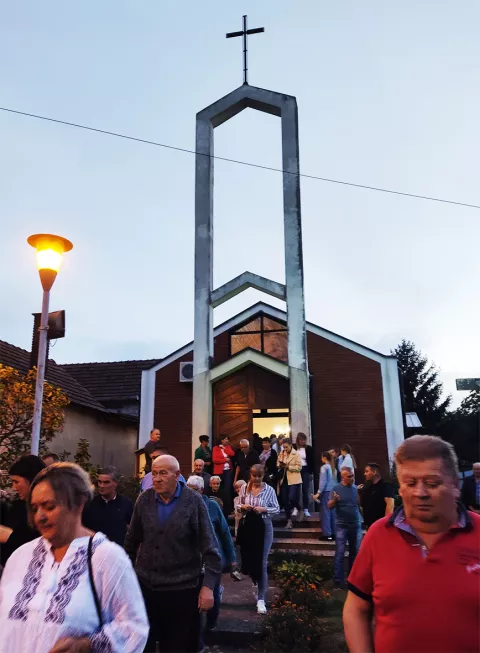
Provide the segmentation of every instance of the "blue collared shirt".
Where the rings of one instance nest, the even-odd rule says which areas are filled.
[[[398,510],[393,513],[389,520],[389,523],[394,525],[395,527],[412,535],[418,540],[418,547],[419,545],[424,558],[428,556],[428,549],[410,525],[406,520],[405,512],[402,506]],[[467,516],[464,510],[459,508],[457,524],[452,528],[463,529],[467,528]]]
[[[166,504],[158,493],[156,493],[156,499],[157,511],[158,519],[160,527],[163,527],[173,511],[178,500],[183,490],[184,486],[181,482],[177,482],[177,486],[174,494],[169,502]]]

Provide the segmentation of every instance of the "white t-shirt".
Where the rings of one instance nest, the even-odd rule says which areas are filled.
[[[306,452],[306,448],[304,447],[302,447],[297,450],[301,458],[302,462],[302,467],[308,466],[307,465]]]

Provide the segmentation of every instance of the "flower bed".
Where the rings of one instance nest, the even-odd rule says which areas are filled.
[[[341,616],[345,594],[334,589],[331,580],[331,564],[306,555],[300,559],[275,561],[273,573],[281,589],[280,595],[265,619],[262,636],[255,649],[259,652],[309,653],[315,651],[326,653],[342,653],[348,651],[343,635]]]

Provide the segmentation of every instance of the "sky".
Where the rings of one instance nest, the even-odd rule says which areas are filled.
[[[225,39],[225,32],[241,30],[243,14],[248,14],[249,27],[265,26],[265,33],[249,37],[249,83],[296,96],[299,108],[300,170],[306,174],[478,204],[480,71],[479,0],[406,0],[394,3],[377,0],[234,1],[84,0],[75,3],[62,0],[0,0],[0,105],[189,149],[195,148],[195,113],[242,84],[242,39]],[[194,155],[0,112],[0,339],[30,349],[33,313],[41,309],[41,289],[27,236],[41,232],[57,233],[72,240],[75,248],[66,255],[51,296],[51,310],[66,310],[67,334],[50,351],[57,363],[160,358],[193,338]],[[440,368],[445,390],[458,404],[465,395],[455,391],[455,377],[480,376],[480,349],[478,345],[480,211],[301,178],[301,191],[307,320],[386,354],[404,338],[411,340]],[[215,161],[215,286],[247,270],[284,282],[282,174],[220,161]],[[216,155],[281,168],[280,120],[249,109],[215,130]],[[217,324],[260,299],[281,307],[281,303],[251,289],[214,311]]]

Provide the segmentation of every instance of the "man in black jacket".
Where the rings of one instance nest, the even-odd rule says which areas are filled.
[[[235,463],[236,468],[235,471],[234,484],[239,480],[245,480],[247,483],[250,479],[250,470],[252,466],[259,463],[259,455],[255,450],[251,449],[248,439],[242,439],[240,442],[240,450],[236,452]]]
[[[480,461],[473,464],[473,476],[468,477],[464,480],[461,493],[461,498],[462,502],[467,509],[476,512],[480,515]]]
[[[85,507],[82,520],[85,527],[95,531],[99,531],[103,533],[112,541],[123,547],[128,526],[131,520],[133,509],[133,504],[131,500],[121,495],[117,491],[121,476],[115,467],[110,466],[101,470],[98,476],[98,493],[90,503]]]

